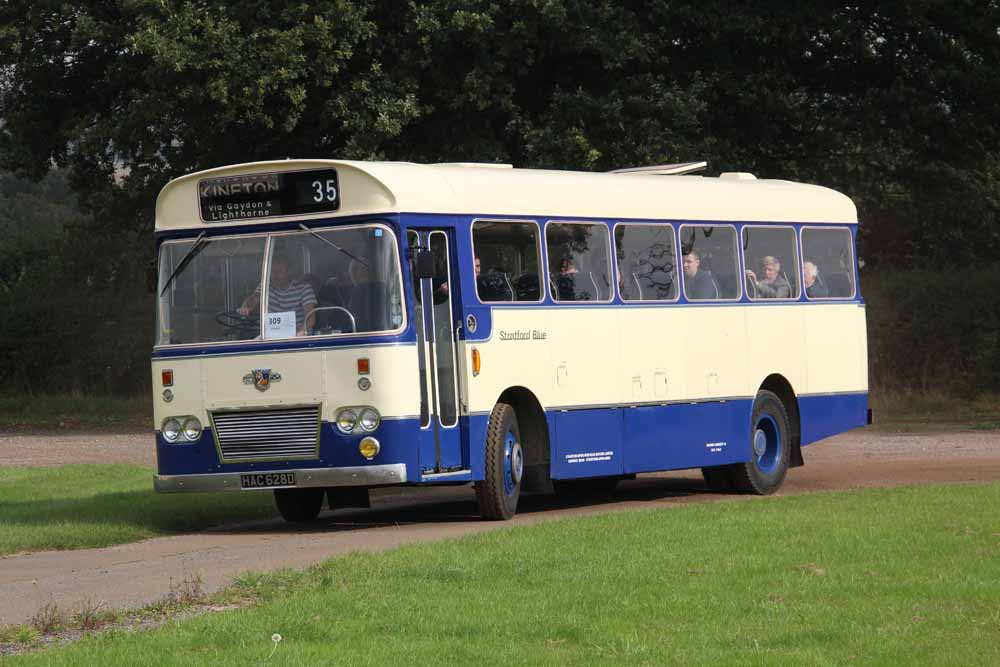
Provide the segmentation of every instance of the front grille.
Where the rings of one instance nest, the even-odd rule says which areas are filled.
[[[211,415],[222,462],[268,460],[305,459],[318,458],[319,405],[299,408],[257,411],[216,412]]]

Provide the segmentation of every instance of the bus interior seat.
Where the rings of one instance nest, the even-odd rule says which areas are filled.
[[[601,297],[593,291],[598,289],[591,273],[578,273],[557,274],[553,276],[553,283],[558,299],[562,301],[582,301],[597,300]]]
[[[724,274],[717,276],[710,272],[709,275],[711,277],[715,291],[715,298],[733,298],[733,295],[739,293],[739,288],[735,274]]]
[[[852,289],[851,280],[847,273],[841,272],[827,274],[826,286],[827,285],[830,297],[850,297],[852,294]]]
[[[540,299],[540,283],[538,273],[526,273],[517,278],[515,286],[515,300],[520,301],[536,301]]]
[[[343,331],[351,331],[351,325],[348,318],[341,311],[327,310],[321,310],[315,316],[314,329],[318,332],[331,332],[334,328]],[[325,282],[316,293],[318,308],[325,308],[333,306],[344,306],[344,301],[335,276]]]
[[[354,285],[351,289],[347,307],[355,317],[357,331],[375,331],[388,329],[389,308],[387,300],[383,298],[384,287],[382,283],[367,282]]]
[[[486,301],[514,301],[514,292],[504,272],[491,271],[482,275],[477,278],[477,289],[481,300]]]

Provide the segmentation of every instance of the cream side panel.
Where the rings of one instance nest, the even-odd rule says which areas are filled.
[[[749,306],[745,310],[749,375],[748,395],[754,395],[765,378],[772,373],[781,374],[788,380],[796,394],[803,393],[808,385],[807,376],[805,329],[805,316],[810,308],[797,304]]]
[[[748,396],[750,392],[747,379],[748,367],[746,337],[745,306],[691,306],[684,309],[686,316],[686,338],[684,346],[680,349],[684,355],[686,391],[685,397],[690,399],[721,397]]]
[[[169,416],[194,415],[204,424],[208,424],[204,404],[201,383],[201,359],[156,359],[152,361],[153,413],[154,429],[159,429],[164,419]],[[174,397],[170,403],[163,400],[163,390],[161,372],[168,369],[173,370],[174,382],[172,390]]]
[[[627,404],[631,402],[638,403],[664,402],[682,399],[686,394],[684,353],[685,344],[686,321],[690,308],[677,306],[627,308],[619,310],[619,319],[621,371],[615,375],[621,402]]]
[[[864,391],[868,391],[869,374],[868,357],[867,330],[867,316],[865,307],[858,307],[856,317],[860,320],[855,325],[859,333],[860,344],[859,345],[859,361],[858,376]]]
[[[605,308],[580,308],[567,307],[551,310],[549,317],[550,376],[553,383],[551,401],[542,405],[563,406],[607,405],[621,403],[619,383],[614,380],[620,371],[618,317],[619,309]]]
[[[326,352],[326,372],[328,400],[324,402],[323,419],[333,422],[338,407],[353,405],[370,405],[376,408],[384,418],[418,417],[420,413],[420,401],[418,353],[416,344],[378,347],[330,350]],[[357,360],[363,357],[370,358],[371,373],[368,377],[371,383],[370,390],[362,391],[358,386]]]
[[[465,371],[465,382],[469,412],[491,412],[497,399],[504,390],[512,386],[522,386],[534,392],[544,408],[552,404],[555,375],[550,357],[551,333],[549,325],[550,311],[544,308],[510,309],[499,308],[492,311],[493,328],[491,338],[486,341],[464,343],[463,357],[471,356],[471,349],[478,349],[481,357],[481,374],[475,377],[471,376],[471,365],[465,357],[460,365]],[[516,332],[523,332],[530,338],[503,340],[500,332],[512,335]],[[545,332],[546,338],[531,338],[532,331]]]
[[[864,309],[854,303],[815,305],[804,307],[806,352],[808,375],[808,387],[803,393],[823,393],[867,390],[867,354]]]

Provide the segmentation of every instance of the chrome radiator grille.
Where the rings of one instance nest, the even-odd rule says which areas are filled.
[[[223,462],[286,459],[303,459],[318,458],[319,430],[319,405],[289,409],[228,412],[216,412],[211,415],[216,439]]]

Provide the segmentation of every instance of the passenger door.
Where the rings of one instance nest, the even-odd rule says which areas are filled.
[[[457,338],[461,320],[455,316],[457,273],[452,260],[452,236],[450,231],[439,229],[412,229],[407,232],[411,259],[418,249],[429,250],[433,256],[436,269],[434,278],[413,279],[413,319],[417,334],[417,352],[419,357],[421,408],[421,426],[419,440],[419,462],[422,475],[425,479],[430,475],[444,476],[464,470],[459,423],[460,389],[458,369]]]

